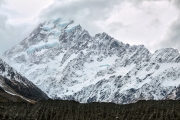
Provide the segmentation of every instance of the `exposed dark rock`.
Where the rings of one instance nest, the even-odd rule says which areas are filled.
[[[0,102],[28,102],[22,98],[21,97],[9,94],[6,92],[0,87]],[[0,106],[0,110],[1,108],[3,106]],[[33,102],[32,100],[31,102]]]

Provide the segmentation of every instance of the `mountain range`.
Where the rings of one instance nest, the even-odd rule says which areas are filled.
[[[174,99],[180,99],[180,54],[178,50],[171,48],[164,48],[156,51],[152,54],[144,45],[132,45],[126,44],[117,40],[105,33],[100,33],[92,36],[78,24],[73,21],[69,21],[59,18],[55,20],[46,21],[40,24],[34,30],[30,35],[17,45],[5,52],[2,58],[5,61],[38,87],[52,99],[71,100],[75,100],[83,103],[92,102],[112,102],[120,104],[126,104],[138,101],[139,100],[151,100]],[[13,75],[10,75],[9,79],[12,79]]]

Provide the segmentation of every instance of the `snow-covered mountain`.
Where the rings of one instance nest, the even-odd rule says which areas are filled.
[[[105,33],[96,34],[94,37],[90,36],[89,33],[80,26],[72,21],[68,21],[61,19],[57,19],[55,20],[47,21],[41,24],[26,38],[18,45],[7,51],[3,56],[4,60],[6,61],[46,93],[50,98],[69,99],[76,100],[82,102],[104,102],[127,103],[135,102],[140,99],[153,99],[157,100],[164,99],[180,84],[180,55],[177,50],[170,48],[161,49],[152,54],[142,45],[136,45],[130,46],[129,44],[125,44],[113,38]]]
[[[0,58],[0,88],[2,93],[3,91],[3,94],[0,94],[1,96],[7,98],[5,99],[9,99],[13,100],[13,95],[17,100],[17,98],[22,99],[25,101],[33,102],[34,101],[40,100],[44,100],[48,99],[48,96],[38,88],[32,83],[29,81],[15,70],[3,61]],[[3,96],[4,95],[6,96]],[[9,97],[11,98],[8,98]]]

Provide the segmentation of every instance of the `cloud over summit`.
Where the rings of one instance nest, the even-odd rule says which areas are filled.
[[[32,0],[32,2],[21,0],[5,0],[0,0],[0,56],[6,50],[17,44],[30,34],[31,31],[35,28],[38,23],[46,21],[49,19],[54,19],[59,17],[67,19],[72,19],[79,24],[91,34],[92,36],[98,33],[106,32],[107,33],[116,39],[121,41],[125,43],[134,44],[144,44],[150,51],[154,51],[161,48],[168,47],[172,47],[180,50],[179,34],[180,24],[180,11],[180,0],[45,0],[37,0],[39,1]],[[25,7],[19,8],[19,6],[28,6]]]

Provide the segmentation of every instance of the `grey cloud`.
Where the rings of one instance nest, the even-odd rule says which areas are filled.
[[[116,32],[116,31],[121,29],[124,28],[128,27],[130,25],[124,25],[124,23],[120,21],[116,22],[115,22],[108,24],[108,27],[110,28],[108,28],[110,32]]]
[[[7,16],[6,15],[0,14],[0,22],[1,20],[0,25],[0,29],[1,29],[5,30],[7,23]]]
[[[98,26],[95,24],[99,21],[104,21],[110,17],[113,13],[113,10],[118,7],[118,9],[122,9],[121,8],[124,4],[122,3],[126,2],[130,2],[134,4],[134,5],[138,7],[142,2],[147,1],[163,1],[161,0],[76,0],[69,2],[66,0],[55,0],[54,4],[51,5],[47,8],[43,10],[42,11],[39,16],[40,20],[40,21],[44,21],[48,19],[49,18],[55,18],[59,17],[66,18],[74,19],[76,21],[81,24],[82,27],[85,28],[93,35],[97,33],[102,32]],[[118,28],[113,27],[113,24],[118,24],[119,27],[123,27],[120,25],[124,23],[114,23],[109,26],[108,26],[110,30],[105,30],[107,31],[111,31],[116,29]],[[157,21],[153,23],[157,25]],[[66,3],[66,4],[63,3],[66,1]],[[102,23],[100,22],[99,22],[100,24]],[[166,0],[168,1],[170,0]]]
[[[163,40],[159,43],[157,47],[170,47],[175,48],[179,50],[180,50],[180,14],[179,17],[170,25],[169,29],[166,34]]]
[[[156,27],[160,27],[158,26],[162,23],[161,22],[158,18],[154,18],[150,23],[150,26]]]
[[[1,5],[4,0],[0,0],[0,5]]]
[[[5,44],[7,40],[5,37],[6,31],[8,28],[9,27],[7,21],[7,16],[3,14],[0,12],[0,48],[1,46],[0,51],[0,55],[3,53],[6,48],[6,45],[8,44]],[[2,5],[4,1],[5,0],[0,0],[0,10]]]
[[[5,23],[2,28],[0,25],[0,56],[7,50],[9,49],[20,42],[21,41],[26,37],[27,37],[29,33],[33,30],[32,28],[28,29],[26,29],[30,27],[29,26],[28,24],[23,24],[19,26],[12,26],[5,21],[3,22]],[[0,18],[1,23],[2,22],[1,20]],[[1,18],[1,14],[0,17]]]
[[[5,4],[6,4],[7,1],[5,0],[0,0],[0,9],[2,5]]]
[[[13,30],[12,32],[12,28],[7,22],[7,16],[2,14],[0,14],[0,22],[1,20],[0,25],[0,54],[1,56],[6,49],[7,51],[7,48],[11,46],[12,48],[11,44],[12,46],[13,40],[11,38],[12,34]]]
[[[177,8],[179,12],[179,14],[178,18],[171,23],[169,28],[168,29],[168,30],[163,40],[161,40],[158,44],[157,42],[156,48],[169,47],[171,47],[179,50],[180,52],[180,0],[170,0]]]
[[[0,0],[0,56],[8,49],[9,49],[20,42],[23,38],[27,37],[27,36],[29,32],[26,28],[28,28],[27,24],[22,24],[18,26],[13,26],[8,23],[8,19],[9,19],[5,13],[1,12],[2,8],[2,4],[3,6],[5,2],[4,0]]]
[[[176,7],[180,9],[180,0],[171,0],[169,1],[173,2]]]
[[[119,6],[121,3],[121,1],[119,0],[92,0],[86,1],[88,0],[83,0],[73,1],[62,5],[61,0],[56,0],[55,3],[48,7],[49,8],[44,9],[40,15],[40,20],[45,20],[49,18],[60,17],[65,18],[69,18],[73,19],[77,22],[80,23],[82,27],[88,29],[88,30],[91,34],[95,34],[99,32],[101,32],[96,24],[96,22],[106,20],[111,15],[113,10],[115,6]]]
[[[50,6],[46,9],[42,11],[42,13],[41,17],[50,16],[60,15],[67,16],[77,17],[77,15],[85,16],[89,18],[90,19],[97,19],[101,18],[102,19],[106,18],[110,12],[113,8],[115,6],[119,4],[120,3],[119,0],[91,0],[87,1],[85,0],[73,1],[68,3],[64,5],[61,5],[61,0],[58,1],[60,2],[56,1],[56,3]],[[86,14],[83,14],[84,13]]]

